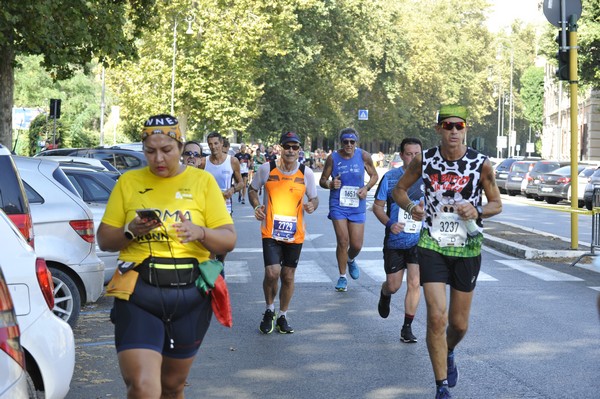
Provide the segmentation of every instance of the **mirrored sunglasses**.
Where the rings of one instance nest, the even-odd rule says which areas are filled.
[[[454,128],[459,131],[465,128],[467,124],[463,121],[459,122],[447,122],[445,121],[441,123],[441,127],[445,130],[451,131]]]
[[[345,145],[353,145],[355,144],[355,140],[342,140],[342,143]]]
[[[296,144],[297,145],[293,145],[285,144],[282,146],[284,150],[288,150],[291,149],[295,151],[299,150],[300,146]]]
[[[193,151],[184,151],[183,154],[185,156],[194,157],[198,158],[202,156],[201,155],[199,152]]]

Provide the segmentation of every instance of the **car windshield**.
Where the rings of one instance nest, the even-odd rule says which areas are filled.
[[[528,172],[530,163],[522,163],[518,162],[514,164],[513,165],[511,171],[514,172]]]
[[[547,173],[556,170],[560,165],[557,163],[539,163],[535,165],[534,170],[537,172],[543,173]]]

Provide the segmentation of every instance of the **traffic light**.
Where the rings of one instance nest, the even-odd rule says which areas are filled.
[[[557,53],[558,67],[556,71],[556,75],[559,80],[569,81],[569,72],[570,68],[569,64],[569,53],[570,49],[569,44],[569,32],[566,32],[566,40],[563,46],[562,39],[562,30],[559,30],[558,36],[556,37],[556,41],[559,46],[559,50]]]

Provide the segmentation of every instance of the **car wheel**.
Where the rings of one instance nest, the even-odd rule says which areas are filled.
[[[519,193],[517,191],[509,190],[507,190],[508,195],[511,196],[515,196]]]
[[[534,197],[532,196],[534,195],[530,194],[525,193],[526,198],[530,199]]]
[[[584,202],[583,200],[579,200],[578,202],[578,206],[579,208],[583,208],[584,206]]]
[[[499,187],[499,192],[502,194],[506,194],[506,190],[502,188]]]
[[[544,199],[545,198],[535,195],[534,194],[533,199],[536,201],[543,201]]]
[[[71,325],[71,327],[75,327],[79,316],[81,305],[81,299],[79,291],[76,284],[70,276],[63,272],[54,268],[50,268],[54,285],[54,290],[55,304],[53,310],[54,314]]]
[[[27,394],[28,399],[37,399],[40,397],[37,392],[35,386],[34,382],[32,378],[28,372],[26,372],[25,374],[28,396]]]
[[[550,204],[557,204],[560,200],[560,198],[554,197],[545,197],[545,201]]]

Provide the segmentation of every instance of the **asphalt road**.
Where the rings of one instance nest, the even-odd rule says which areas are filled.
[[[259,333],[258,328],[264,309],[262,286],[263,267],[258,222],[253,218],[251,206],[235,205],[234,218],[239,236],[237,249],[227,257],[226,270],[233,310],[234,326],[229,330],[213,321],[190,375],[187,398],[356,398],[377,399],[434,397],[434,380],[425,343],[425,303],[421,301],[413,327],[418,343],[406,344],[399,341],[399,331],[403,316],[404,286],[393,298],[391,316],[385,320],[380,318],[376,308],[381,283],[384,279],[381,255],[383,227],[369,212],[363,251],[358,259],[362,277],[356,281],[350,280],[348,292],[339,294],[333,288],[337,279],[333,230],[327,217],[327,192],[319,189],[321,204],[316,213],[307,217],[309,240],[305,243],[296,279],[297,283],[288,318],[296,333],[289,335]],[[461,378],[451,394],[456,398],[596,398],[600,364],[600,325],[595,303],[600,285],[600,274],[588,267],[569,267],[565,264],[533,262],[508,256],[486,249],[472,311],[470,330],[456,352]],[[83,311],[76,331],[77,363],[68,399],[126,398],[114,350],[112,324],[107,320],[112,299],[104,298]]]

